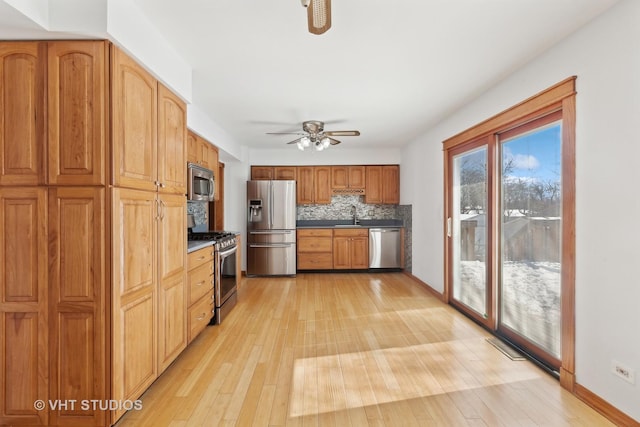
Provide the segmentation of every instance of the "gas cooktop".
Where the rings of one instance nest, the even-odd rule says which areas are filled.
[[[222,249],[231,247],[236,245],[236,237],[235,233],[224,231],[193,232],[189,231],[187,238],[188,241],[213,241],[215,245],[216,249]]]

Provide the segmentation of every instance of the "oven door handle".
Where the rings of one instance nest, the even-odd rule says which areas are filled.
[[[219,251],[219,256],[222,257],[226,257],[236,252],[237,250],[237,246],[233,246],[232,248],[226,249],[222,251]]]

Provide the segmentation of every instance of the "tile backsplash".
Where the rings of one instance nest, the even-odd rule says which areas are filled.
[[[383,205],[365,204],[362,195],[333,195],[331,204],[321,204],[297,205],[297,220],[327,220],[352,219],[351,207],[356,205],[357,216],[361,219],[396,219],[400,218],[398,212],[398,205]]]

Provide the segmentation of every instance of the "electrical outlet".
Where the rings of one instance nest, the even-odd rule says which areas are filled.
[[[611,367],[612,373],[630,383],[635,385],[635,371],[623,364],[615,360],[612,360]]]

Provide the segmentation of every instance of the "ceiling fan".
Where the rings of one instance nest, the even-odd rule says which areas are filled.
[[[302,5],[307,8],[308,28],[310,33],[318,35],[327,31],[331,26],[331,0],[301,0]]]
[[[304,121],[302,125],[303,132],[269,132],[266,134],[281,135],[301,135],[300,137],[286,144],[296,144],[299,149],[304,151],[307,148],[313,147],[317,151],[321,151],[327,148],[331,145],[336,145],[342,142],[331,137],[337,136],[359,136],[360,132],[356,130],[330,131],[324,131],[324,122],[313,120],[309,121]]]

